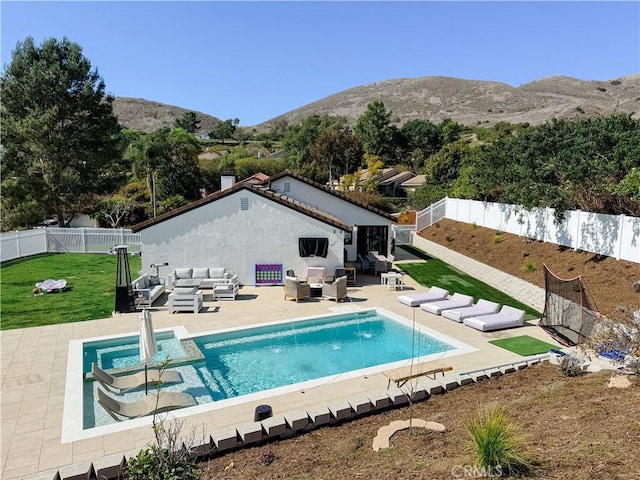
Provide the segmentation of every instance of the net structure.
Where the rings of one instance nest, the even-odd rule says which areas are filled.
[[[580,344],[590,337],[599,318],[599,314],[593,307],[588,297],[585,284],[582,276],[569,279],[562,279],[554,275],[544,264],[545,292],[545,308],[539,323],[551,336],[564,345],[572,346]]]

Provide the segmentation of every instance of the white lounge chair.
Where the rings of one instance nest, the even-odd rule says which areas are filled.
[[[145,386],[145,372],[141,371],[130,375],[118,376],[111,375],[100,368],[94,363],[92,363],[92,373],[95,380],[97,381],[106,389],[113,392],[118,391],[122,392]],[[151,385],[155,385],[159,383],[165,384],[174,383],[178,383],[182,381],[180,374],[176,371],[170,370],[164,370],[161,376],[157,368],[147,370],[147,383]]]
[[[523,310],[504,305],[499,313],[477,317],[467,318],[463,320],[464,325],[484,332],[503,329],[523,326],[525,313]]]
[[[146,395],[143,399],[128,403],[121,402],[107,395],[102,389],[97,388],[98,402],[116,421],[121,421],[126,418],[130,419],[144,416],[152,414],[166,412],[175,409],[198,405],[191,395],[181,392],[161,392],[157,394]]]
[[[423,310],[433,314],[440,315],[443,310],[469,306],[473,303],[473,296],[458,293],[454,293],[450,299],[432,302],[423,303],[420,307]]]
[[[461,324],[465,318],[469,318],[497,313],[500,308],[498,303],[482,299],[475,304],[470,306],[444,310],[442,313],[442,317],[448,318]]]
[[[411,307],[415,307],[427,302],[437,301],[447,299],[448,295],[448,291],[442,288],[433,286],[427,292],[423,292],[398,296],[397,299],[400,303]]]

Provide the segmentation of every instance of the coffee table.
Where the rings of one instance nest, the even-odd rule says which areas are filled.
[[[194,279],[178,279],[175,284],[175,287],[192,287],[198,289],[202,283],[202,279],[196,279],[198,278]]]
[[[313,297],[322,297],[322,288],[323,284],[319,283],[311,283],[309,284],[310,288],[310,296]]]

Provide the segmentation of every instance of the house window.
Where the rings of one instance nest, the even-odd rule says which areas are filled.
[[[249,201],[248,197],[241,197],[240,200],[240,204],[241,210],[249,210]]]
[[[285,182],[284,185],[284,193],[287,193],[291,191],[291,186],[290,182]]]
[[[326,258],[328,251],[328,238],[299,238],[299,251],[300,257],[309,257],[316,256]]]

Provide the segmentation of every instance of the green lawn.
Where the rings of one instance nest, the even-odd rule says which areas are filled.
[[[88,254],[50,254],[16,260],[3,264],[0,270],[0,329],[9,329],[75,322],[110,317],[115,307],[115,299],[116,255]],[[67,279],[68,291],[35,296],[32,292],[36,283],[48,279]],[[137,256],[130,256],[129,261],[132,278],[137,277],[137,273],[141,268],[141,258]]]
[[[397,264],[398,268],[404,271],[420,284],[426,287],[436,286],[447,289],[451,294],[455,292],[473,296],[475,301],[482,299],[496,302],[502,305],[508,305],[525,310],[526,314],[525,320],[534,320],[540,318],[540,313],[532,308],[521,303],[504,293],[451,266],[436,258],[431,257],[421,250],[411,246],[402,246],[402,248],[414,255],[427,261],[426,262]]]

